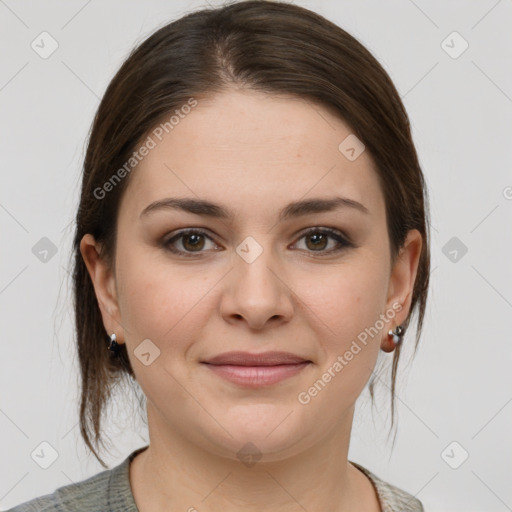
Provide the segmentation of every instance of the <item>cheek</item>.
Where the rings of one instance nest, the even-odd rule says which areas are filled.
[[[381,262],[376,262],[372,265],[362,261],[359,265],[345,265],[329,269],[325,274],[316,273],[302,274],[302,278],[296,280],[297,297],[310,309],[309,316],[317,319],[317,323],[326,335],[324,339],[327,349],[341,349],[364,330],[374,325],[385,307],[388,283],[388,277],[385,272],[385,265]]]
[[[188,273],[179,271],[162,261],[156,261],[143,251],[139,253],[133,251],[128,255],[123,256],[118,259],[118,283],[119,299],[122,321],[128,331],[127,339],[132,338],[132,343],[138,338],[154,338],[156,344],[163,344],[164,339],[172,338],[172,334],[184,324],[189,313],[205,294],[205,290],[209,289],[208,284],[200,277],[191,280]]]
[[[203,300],[208,290],[214,285],[213,277],[208,281],[197,274],[193,280],[188,272],[181,272],[165,263],[155,261],[143,251],[139,254],[133,252],[118,259],[118,286],[121,318],[130,359],[137,380],[148,398],[155,403],[165,404],[171,401],[184,407],[186,403],[186,399],[181,390],[181,386],[169,376],[174,376],[180,383],[185,383],[189,377],[185,362],[189,351],[196,341],[201,338],[203,326],[201,322],[210,317],[204,310],[208,301]],[[144,360],[145,353],[151,354]]]
[[[329,280],[316,280],[310,277],[301,284],[302,295],[309,309],[308,318],[314,323],[319,350],[318,371],[306,385],[298,396],[299,403],[307,405],[306,411],[313,416],[320,415],[328,423],[338,421],[340,412],[348,409],[361,393],[374,370],[380,347],[383,325],[381,318],[385,308],[388,277],[383,270],[381,263],[374,265],[348,266],[333,273]]]

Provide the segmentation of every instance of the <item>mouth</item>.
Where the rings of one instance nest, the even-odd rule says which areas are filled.
[[[311,364],[312,361],[294,354],[286,352],[267,352],[259,354],[253,354],[245,352],[228,352],[214,357],[206,361],[200,362],[208,367],[215,375],[238,385],[252,388],[271,385],[298,374]]]

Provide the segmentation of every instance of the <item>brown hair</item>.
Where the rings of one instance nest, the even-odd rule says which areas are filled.
[[[191,97],[200,98],[236,86],[274,94],[294,95],[330,109],[346,122],[366,147],[375,162],[385,199],[388,231],[393,262],[409,230],[416,229],[423,235],[423,244],[408,318],[402,325],[406,330],[415,309],[418,314],[414,354],[420,338],[427,299],[430,269],[428,196],[411,133],[408,116],[390,77],[368,50],[346,31],[319,15],[296,5],[270,1],[251,0],[193,12],[159,29],[133,50],[110,83],[99,106],[91,130],[84,162],[82,187],[73,244],[74,266],[73,272],[74,302],[79,364],[81,373],[80,430],[85,442],[102,465],[106,467],[93,446],[101,442],[100,419],[114,385],[124,376],[135,377],[123,343],[118,358],[111,358],[106,348],[108,341],[92,283],[80,251],[80,241],[89,232],[102,244],[102,257],[113,266],[115,261],[116,225],[119,203],[130,177],[126,177],[109,190],[107,199],[99,198],[97,192],[129,159],[142,138],[167,115],[188,102]],[[401,344],[394,351],[391,380],[392,427],[394,419],[395,383]],[[374,395],[374,376],[369,387],[373,403]]]

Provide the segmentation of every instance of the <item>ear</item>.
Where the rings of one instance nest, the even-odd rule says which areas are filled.
[[[412,300],[412,296],[418,268],[423,242],[422,235],[418,230],[414,229],[409,231],[401,249],[392,268],[389,285],[386,311],[391,309],[397,312],[395,316],[390,322],[390,328],[394,329],[397,325],[401,325],[405,320],[409,313]],[[394,351],[394,346],[389,338],[387,333],[389,329],[387,329],[381,344],[382,351],[389,352]]]
[[[95,241],[94,237],[90,234],[86,234],[82,239],[80,245],[80,250],[93,284],[101,313],[104,326],[108,335],[115,333],[116,335],[118,344],[124,343],[124,332],[121,322],[121,317],[117,297],[115,275],[109,266],[100,256],[101,245]]]

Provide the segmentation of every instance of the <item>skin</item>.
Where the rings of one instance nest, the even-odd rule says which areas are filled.
[[[245,90],[230,90],[202,100],[133,170],[119,209],[115,270],[99,258],[99,246],[91,235],[84,236],[80,248],[94,285],[107,333],[116,333],[118,342],[125,343],[136,377],[146,396],[150,444],[130,465],[130,483],[139,511],[195,510],[202,511],[297,511],[302,510],[381,511],[372,483],[347,460],[355,402],[370,377],[380,350],[389,352],[394,348],[386,332],[407,319],[422,242],[419,231],[410,231],[399,258],[392,267],[385,216],[385,204],[371,157],[366,150],[354,161],[348,160],[337,147],[351,132],[350,127],[326,108],[300,99]],[[313,361],[301,373],[270,386],[250,390],[223,380],[199,362],[232,349],[257,353],[275,349],[292,352]],[[402,306],[394,316],[306,406],[297,401],[299,392],[308,390],[365,329],[374,324],[394,303]],[[168,208],[140,216],[149,203],[169,197],[192,197],[219,203],[235,212],[234,218],[223,220]],[[335,194],[363,203],[369,214],[347,207],[278,221],[278,212],[290,202],[310,198],[332,198]],[[339,230],[358,246],[328,252],[339,245],[333,237],[317,241],[303,234],[304,229],[325,227]],[[247,236],[252,236],[264,251],[249,264],[235,250]],[[145,338],[159,348],[161,354],[147,367],[133,353]],[[183,228],[202,228],[206,237],[176,239],[172,247],[193,257],[174,254],[163,244]],[[263,457],[251,468],[240,461],[236,453],[250,440]]]

